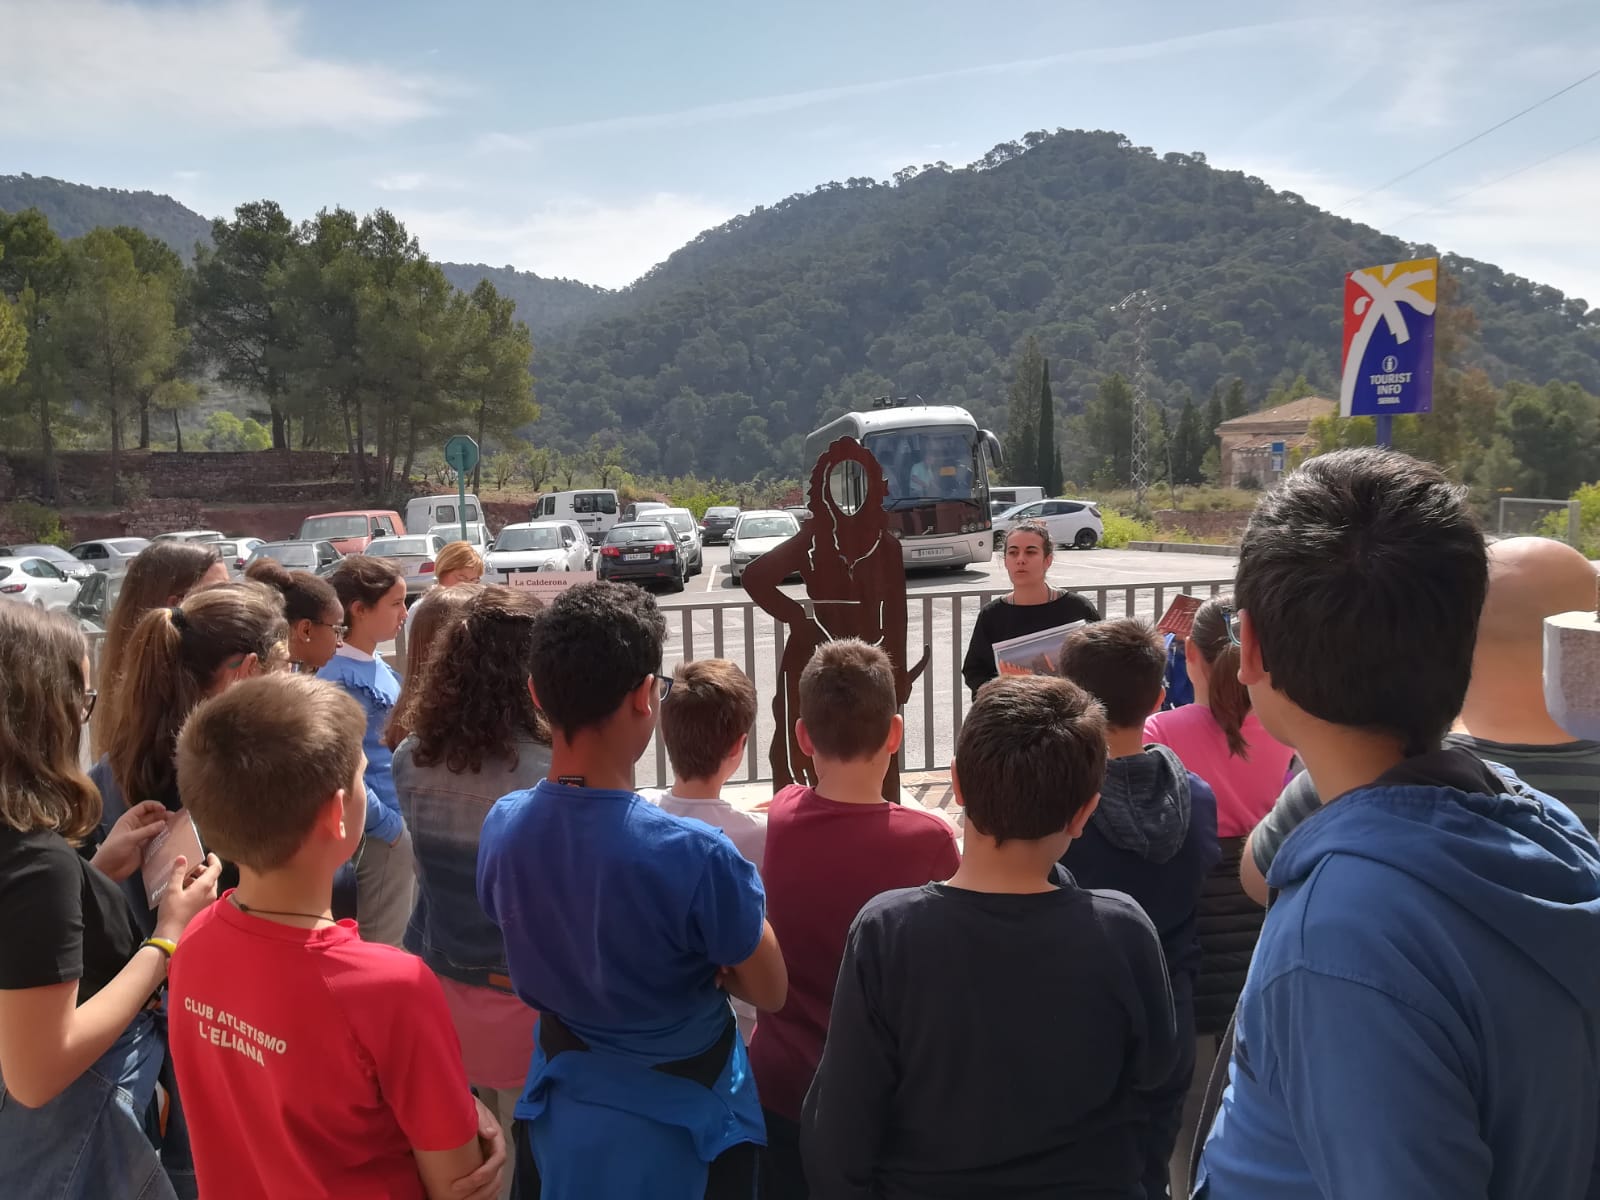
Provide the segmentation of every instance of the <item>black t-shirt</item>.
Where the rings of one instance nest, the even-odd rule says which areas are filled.
[[[1122,1198],[1141,1196],[1143,1112],[1134,1093],[1163,1083],[1173,1069],[1179,1046],[1161,945],[1148,918],[1127,895],[1081,889],[1057,866],[1058,891],[1027,895],[980,893],[938,884],[886,893],[866,904],[852,928],[838,979],[824,1054],[805,1104],[802,1143],[814,1195],[957,1200],[980,1196]]]
[[[52,831],[21,832],[0,825],[0,914],[4,914],[5,934],[0,939],[0,989],[24,989],[78,980],[80,1005],[108,983],[138,950],[142,936],[121,888],[82,858],[64,838]]]
[[[1081,594],[1065,591],[1041,605],[1016,605],[1005,596],[993,600],[979,611],[963,665],[963,677],[969,688],[974,693],[984,684],[998,677],[993,648],[996,643],[1079,621],[1098,622],[1101,618],[1094,604]]]

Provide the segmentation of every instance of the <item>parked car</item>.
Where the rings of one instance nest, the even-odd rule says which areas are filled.
[[[753,561],[799,532],[799,522],[793,514],[784,510],[755,510],[742,513],[734,528],[730,543],[730,574],[733,584],[740,585],[745,568]]]
[[[703,569],[703,547],[699,527],[690,511],[685,508],[668,508],[648,514],[650,520],[661,519],[673,529],[679,542],[681,551],[685,559],[687,572],[689,576],[699,575]]]
[[[398,513],[392,510],[350,510],[309,516],[303,522],[296,541],[330,541],[341,554],[362,553],[373,538],[404,535],[408,530]]]
[[[1005,535],[1016,525],[1025,520],[1039,520],[1049,529],[1053,545],[1062,548],[1092,549],[1103,538],[1103,521],[1096,502],[1072,499],[1050,499],[1017,505],[993,519],[996,543],[1003,546]]]
[[[215,530],[187,530],[158,534],[151,540],[156,541],[207,542],[222,540],[224,535],[219,531]]]
[[[118,564],[96,571],[87,579],[83,581],[79,592],[68,608],[69,613],[76,618],[86,633],[104,633],[109,623],[109,617],[119,597],[127,572],[126,564]]]
[[[79,579],[69,577],[51,560],[35,556],[0,557],[0,599],[30,603],[43,610],[66,610],[78,596],[81,587]]]
[[[784,511],[793,517],[798,524],[803,524],[811,518],[811,511],[808,506],[798,505],[793,505],[789,506],[785,506]]]
[[[72,556],[97,568],[104,568],[127,563],[151,543],[143,537],[123,537],[80,543],[70,548],[69,552]]]
[[[79,581],[87,578],[94,573],[95,567],[79,559],[63,548],[48,544],[19,544],[8,547],[0,547],[0,557],[31,558],[41,558],[49,560],[67,577]]]
[[[344,557],[330,541],[286,540],[261,543],[254,548],[245,566],[259,558],[270,557],[292,570],[307,570],[319,575],[328,575]]]
[[[664,580],[676,591],[681,591],[685,585],[686,567],[674,532],[661,521],[649,521],[616,525],[601,544],[596,577],[602,580]]]
[[[457,523],[435,525],[428,529],[428,535],[441,537],[446,544],[456,541],[465,540],[482,554],[494,543],[486,524],[482,522],[469,522],[466,527],[466,536],[463,540],[461,525]]]
[[[741,512],[737,506],[712,506],[707,508],[700,525],[703,544],[725,544],[733,526]]]
[[[216,543],[217,552],[233,577],[240,575],[256,547],[264,543],[264,539],[251,537],[226,540]]]
[[[617,493],[612,489],[584,489],[548,493],[540,497],[530,512],[530,520],[535,522],[550,519],[571,519],[583,529],[592,542],[598,542],[604,534],[617,524],[619,507]]]
[[[434,526],[457,524],[464,519],[469,525],[483,521],[480,504],[477,495],[468,492],[463,506],[456,492],[447,494],[413,498],[407,501],[404,519],[404,530],[414,533],[426,530],[431,531]],[[464,512],[458,512],[458,508],[464,506]]]
[[[437,556],[447,543],[443,537],[431,533],[426,535],[407,535],[374,539],[367,547],[365,554],[391,560],[402,570],[406,582],[407,602],[411,603],[436,584],[435,564]]]
[[[594,551],[583,531],[572,521],[545,521],[511,524],[501,529],[491,550],[485,556],[486,573],[497,573],[500,582],[509,582],[510,575],[538,571],[583,571],[591,568]]]
[[[637,501],[626,506],[623,510],[621,518],[621,523],[629,523],[638,522],[646,519],[646,513],[652,521],[662,511],[672,507],[668,504],[663,502]]]

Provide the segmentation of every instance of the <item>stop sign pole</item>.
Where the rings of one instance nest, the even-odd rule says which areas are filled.
[[[462,541],[467,541],[467,534],[465,512],[465,481],[467,474],[476,467],[480,456],[478,444],[469,435],[455,435],[448,440],[444,448],[444,456],[447,463],[458,475],[458,514]]]

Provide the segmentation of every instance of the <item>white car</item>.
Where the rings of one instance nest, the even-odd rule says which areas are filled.
[[[487,525],[482,522],[466,522],[466,537],[462,538],[462,525],[458,522],[449,524],[436,524],[428,529],[429,536],[438,536],[447,544],[457,541],[465,540],[478,551],[482,554],[492,541]]]
[[[492,548],[485,556],[486,572],[498,574],[502,582],[508,582],[511,574],[540,571],[583,571],[591,568],[594,551],[583,531],[572,521],[552,520],[505,525],[500,531]]]
[[[1103,537],[1102,517],[1096,502],[1076,499],[1048,499],[1017,505],[994,519],[993,524],[997,545],[1003,545],[1006,533],[1021,522],[1029,520],[1039,521],[1049,529],[1053,545],[1060,548],[1093,549]]]
[[[739,586],[745,568],[753,561],[798,533],[799,524],[793,515],[783,510],[755,510],[741,513],[730,537],[730,575],[733,583]]]
[[[224,535],[218,530],[187,530],[163,533],[155,536],[152,541],[211,542],[224,540]]]
[[[118,537],[77,544],[70,548],[69,554],[99,569],[127,564],[151,542],[141,537]]]
[[[0,558],[0,599],[30,603],[41,609],[60,610],[68,608],[78,596],[81,585],[77,579],[70,578],[53,562],[46,558],[25,556]]]
[[[97,568],[79,559],[60,546],[40,543],[0,546],[0,557],[17,558],[41,558],[51,561],[62,574],[80,583],[92,575]]]

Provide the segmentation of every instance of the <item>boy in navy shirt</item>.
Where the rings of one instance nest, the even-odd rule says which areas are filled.
[[[1196,915],[1204,880],[1220,858],[1215,795],[1166,745],[1144,745],[1144,720],[1161,707],[1166,655],[1160,636],[1139,620],[1125,619],[1088,626],[1071,634],[1063,647],[1059,671],[1101,702],[1106,714],[1107,769],[1098,807],[1061,862],[1081,887],[1122,891],[1137,901],[1155,926],[1163,948],[1172,989],[1179,1053],[1171,1074],[1161,1085],[1136,1097],[1146,1121],[1142,1139],[1145,1196],[1150,1200],[1167,1195],[1170,1160],[1181,1125],[1183,1104],[1195,1067],[1193,992],[1201,957]]]
[[[485,821],[479,853],[478,892],[485,911],[503,930],[514,991],[541,1014],[536,1051],[517,1107],[515,1195],[552,1200],[598,1196],[748,1197],[754,1194],[758,1149],[766,1140],[754,1086],[727,997],[732,993],[766,1012],[782,1006],[788,981],[776,938],[764,918],[764,894],[756,870],[719,830],[665,812],[633,791],[633,768],[655,729],[658,704],[671,683],[660,675],[665,624],[651,597],[632,585],[590,582],[567,591],[535,622],[530,686],[552,729],[552,766],[547,780],[499,800]]]

